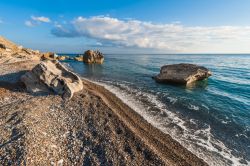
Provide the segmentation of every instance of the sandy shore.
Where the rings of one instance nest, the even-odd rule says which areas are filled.
[[[76,94],[70,101],[64,101],[60,96],[52,94],[41,96],[36,96],[26,93],[24,87],[19,83],[15,83],[23,72],[33,67],[38,61],[30,62],[26,61],[1,65],[0,76],[1,74],[0,85],[0,165],[101,165],[206,165],[206,163],[191,153],[174,140],[168,135],[163,133],[155,128],[113,94],[101,86],[95,84],[83,79],[84,89]]]

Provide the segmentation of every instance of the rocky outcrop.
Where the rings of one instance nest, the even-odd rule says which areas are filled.
[[[102,64],[104,60],[104,57],[102,53],[98,51],[91,50],[87,50],[84,54],[83,58],[83,62],[90,64],[96,63],[98,64]]]
[[[157,82],[162,83],[185,84],[183,85],[185,85],[189,84],[193,82],[205,79],[212,75],[211,71],[204,67],[192,64],[187,64],[181,63],[183,64],[178,64],[168,65],[162,66],[160,72],[161,73],[154,77],[153,77]]]
[[[0,43],[0,48],[2,49],[6,49],[5,45]]]
[[[75,59],[73,60],[83,62],[84,60],[83,55],[80,55],[73,58]]]
[[[41,59],[44,60],[56,60],[63,61],[69,59],[69,56],[65,56],[67,55],[60,56],[55,53],[51,52],[45,52],[47,53],[43,53]]]
[[[58,61],[54,61],[46,60],[37,65],[30,71],[21,77],[21,80],[25,85],[28,91],[34,93],[47,92],[51,91],[51,90],[57,94],[61,94],[64,99],[70,99],[73,95],[74,93],[79,91],[82,90],[83,86],[81,79],[75,74],[67,69],[60,63]]]
[[[58,55],[52,52],[46,52],[45,54],[44,52],[41,58],[43,60],[57,60]]]
[[[23,48],[23,46],[18,45],[0,36],[0,64],[5,63],[5,64],[10,63],[14,63],[22,61],[32,60],[36,60],[39,61],[41,56],[40,52],[36,50],[29,49]]]
[[[57,60],[62,61],[67,60],[71,57],[64,55],[63,56],[59,56],[58,55]]]

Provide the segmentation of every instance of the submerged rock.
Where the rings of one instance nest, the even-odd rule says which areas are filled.
[[[25,84],[26,87],[29,92],[37,93],[42,92],[48,92],[52,90],[54,92],[61,95],[65,99],[70,99],[73,95],[76,92],[82,90],[83,86],[81,79],[74,73],[65,68],[62,64],[57,61],[53,61],[47,60],[48,61],[43,61],[39,64],[35,66],[32,70],[28,72],[21,77],[21,81]]]
[[[163,83],[182,84],[186,85],[196,81],[202,80],[207,78],[212,75],[211,71],[204,67],[192,64],[187,64],[181,63],[183,64],[178,64],[168,65],[162,66],[160,72],[161,73],[156,76],[152,78],[154,78],[156,82]]]
[[[83,58],[83,62],[91,64],[94,63],[102,64],[104,60],[104,57],[102,53],[98,51],[91,50],[87,50],[84,54]]]

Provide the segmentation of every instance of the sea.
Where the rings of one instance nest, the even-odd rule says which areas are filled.
[[[77,73],[82,77],[104,86],[137,112],[150,123],[161,131],[170,135],[190,151],[206,161],[210,165],[250,165],[250,55],[240,54],[164,54],[105,54],[105,59],[103,65],[95,64],[89,65],[79,62],[69,60],[64,62],[72,70]],[[213,75],[207,79],[193,84],[187,87],[163,84],[157,83],[151,78],[159,73],[161,66],[168,64],[177,64],[180,63],[189,63],[201,65],[211,70]],[[67,54],[71,56],[77,56],[73,54]]]

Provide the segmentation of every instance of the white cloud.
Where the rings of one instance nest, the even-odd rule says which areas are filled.
[[[33,27],[34,25],[31,21],[27,20],[26,22],[25,20],[25,25],[29,27]]]
[[[50,23],[51,22],[50,18],[42,16],[37,17],[33,16],[31,16],[31,20],[27,20],[25,21],[25,25],[29,27],[33,27],[40,24],[41,23]]]
[[[38,22],[43,22],[47,23],[51,22],[50,18],[42,16],[34,17],[36,16],[31,16],[31,19]]]
[[[192,26],[183,26],[180,22],[167,24],[157,24],[150,22],[145,22],[137,20],[122,20],[106,16],[97,16],[89,18],[79,17],[73,20],[70,24],[57,26],[50,32],[58,37],[85,37],[95,39],[99,43],[116,46],[146,48],[158,49],[167,51],[184,52],[226,52],[224,53],[233,52],[250,52],[249,42],[250,44],[250,26],[216,26],[212,27]]]

